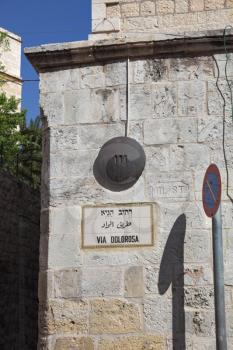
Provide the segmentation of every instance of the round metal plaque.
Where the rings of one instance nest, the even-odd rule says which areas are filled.
[[[116,137],[105,143],[101,149],[95,161],[93,168],[93,172],[96,179],[101,186],[112,191],[120,192],[130,188],[138,181],[144,169],[146,160],[145,152],[140,144],[134,139],[127,137]]]

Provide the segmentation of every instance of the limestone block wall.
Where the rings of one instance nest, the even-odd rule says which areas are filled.
[[[10,175],[6,173],[0,172],[0,251],[1,249],[0,259],[0,348],[4,350],[11,349],[35,350],[37,346],[38,330],[38,299],[37,294],[38,287],[39,253],[39,242],[40,226],[39,222],[40,212],[40,196],[38,191],[33,190]]]
[[[44,154],[42,198],[39,298],[40,302],[40,332],[39,349],[54,350],[76,349],[95,350],[189,349],[198,350],[215,348],[213,275],[211,237],[211,220],[205,217],[201,201],[202,180],[207,167],[212,160],[220,167],[223,180],[223,225],[227,326],[229,349],[233,347],[233,266],[232,249],[233,245],[232,228],[233,207],[226,195],[226,175],[222,146],[222,101],[216,87],[217,71],[212,57],[202,56],[198,57],[149,58],[133,59],[130,64],[130,111],[129,136],[139,141],[144,147],[147,158],[146,169],[137,184],[127,191],[116,193],[103,189],[94,179],[92,166],[101,146],[112,137],[124,135],[124,123],[126,116],[126,62],[122,60],[56,70],[40,73],[41,104],[44,120]],[[135,248],[81,249],[81,211],[83,205],[107,203],[132,203],[136,202],[153,202],[156,209],[155,222],[155,243],[153,247]],[[230,194],[233,190],[232,141],[233,128],[227,104],[226,147],[230,176]],[[220,67],[220,85],[229,103],[229,93],[223,74],[225,55],[215,55]],[[138,8],[139,3],[131,2]],[[228,74],[233,77],[233,69]],[[215,6],[221,3],[216,1]]]
[[[1,76],[3,80],[8,82],[1,86],[0,91],[4,91],[8,96],[14,96],[19,99],[21,99],[22,84],[21,79],[21,38],[14,34],[9,32],[2,28],[0,28],[0,32],[3,32],[7,34],[7,38],[9,46],[6,50],[2,47],[0,49],[0,61],[4,66],[5,69]]]
[[[155,34],[155,37],[162,33],[168,33],[172,34],[177,33],[183,34],[188,31],[196,31],[216,29],[223,29],[227,24],[231,24],[233,19],[233,4],[232,0],[120,0],[116,1],[110,0],[92,0],[92,33],[91,38],[94,39],[112,37],[117,37],[135,35],[141,36],[146,33]]]

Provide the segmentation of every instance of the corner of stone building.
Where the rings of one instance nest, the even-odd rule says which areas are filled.
[[[203,214],[201,190],[204,171],[211,161],[215,161],[224,173],[224,165],[221,146],[221,122],[219,116],[222,112],[221,99],[216,88],[216,69],[212,55],[216,55],[220,68],[221,84],[226,93],[227,86],[223,81],[225,59],[222,37],[222,29],[232,17],[232,4],[220,1],[110,1],[93,0],[93,40],[79,44],[59,44],[33,50],[29,55],[40,72],[41,104],[46,119],[44,145],[45,158],[43,168],[44,194],[41,225],[40,322],[41,342],[38,348],[49,350],[73,349],[91,350],[134,349],[170,349],[175,346],[179,348],[202,349],[213,347],[214,334],[213,280],[210,224]],[[125,192],[114,193],[101,187],[93,177],[93,164],[102,145],[111,138],[124,134],[126,113],[126,64],[129,52],[132,56],[130,62],[130,120],[129,135],[139,141],[145,150],[147,162],[143,175],[135,186]],[[145,216],[144,205],[153,204],[157,213],[151,218],[153,227],[151,244],[133,247],[112,245],[101,247],[93,243],[93,237],[88,237],[89,246],[85,246],[85,236],[89,233],[84,228],[98,210],[107,210],[110,216],[112,208],[126,207],[130,205],[140,205]],[[230,230],[232,226],[232,210],[224,193],[223,200],[224,229],[228,232],[224,240],[227,259],[226,265],[228,334],[231,342],[232,281],[231,272],[232,263]],[[227,147],[230,153],[231,143],[230,132],[227,137]],[[152,232],[146,220],[145,236]],[[84,212],[87,207],[92,214],[85,219]],[[45,62],[41,57],[42,50],[46,55]],[[230,112],[229,99],[227,106],[228,117]],[[91,228],[94,232],[99,221]],[[99,39],[112,39],[102,41],[94,42]],[[233,69],[228,75],[233,78]],[[69,65],[72,56],[73,67]],[[222,183],[226,185],[225,175]],[[229,50],[233,51],[230,43]]]

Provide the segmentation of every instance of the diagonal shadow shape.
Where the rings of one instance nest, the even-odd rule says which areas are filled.
[[[171,284],[172,286],[172,323],[173,345],[173,350],[186,350],[185,333],[185,322],[184,299],[184,242],[186,230],[186,217],[184,213],[178,217],[173,226],[170,233],[165,247],[160,266],[158,282],[158,288],[160,295],[163,295],[168,289]]]

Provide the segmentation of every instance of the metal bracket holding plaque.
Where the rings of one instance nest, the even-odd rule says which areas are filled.
[[[154,207],[152,203],[135,203],[133,204],[118,204],[88,205],[82,207],[82,248],[88,249],[111,248],[124,248],[137,247],[154,246]]]

